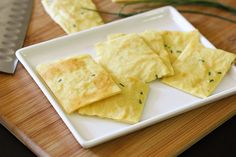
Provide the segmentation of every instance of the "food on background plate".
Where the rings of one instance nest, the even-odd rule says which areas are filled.
[[[143,39],[136,34],[129,34],[115,39],[109,40],[102,42],[96,44],[96,51],[99,58],[99,63],[108,71],[118,78],[129,77],[134,77],[143,81],[144,82],[149,82],[162,77],[167,76],[170,72],[159,56],[147,45]]]
[[[164,42],[164,46],[169,54],[171,63],[173,63],[184,50],[189,43],[193,40],[196,42],[200,43],[200,34],[197,30],[195,31],[186,32],[172,31],[161,31],[159,32],[163,38]]]
[[[137,123],[140,119],[142,114],[146,99],[148,95],[149,86],[141,81],[137,79],[133,78],[129,78],[121,80],[116,80],[116,82],[122,90],[122,92],[121,93],[116,95],[91,104],[81,108],[77,112],[82,115],[97,116],[103,118],[109,118],[114,120],[132,124]]]
[[[96,7],[92,0],[42,0],[42,3],[46,11],[51,17],[54,21],[60,25],[66,33],[70,33],[77,32],[96,26],[103,24],[103,21],[99,13],[92,11],[84,9],[85,8],[92,9],[96,10]]]
[[[205,48],[202,44],[191,41],[187,46],[181,54],[176,60],[173,64],[174,72],[175,70],[175,75],[170,77],[163,78],[161,81],[166,84],[179,89],[196,96],[202,98],[208,97],[215,89],[229,70],[236,57],[236,55],[219,49],[215,49]]]
[[[98,64],[94,61],[90,55],[83,55],[79,56],[75,56],[50,63],[38,65],[36,69],[39,74],[56,97],[59,102],[67,113],[71,113],[79,108],[89,104],[100,100],[117,94],[121,92],[121,89],[116,84],[113,80],[111,76]]]

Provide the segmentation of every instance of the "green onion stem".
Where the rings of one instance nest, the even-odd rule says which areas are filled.
[[[176,5],[174,6],[183,5],[197,5],[211,7],[221,9],[233,13],[231,14],[236,14],[236,8],[232,7],[228,5],[223,4],[219,2],[214,1],[196,0],[145,0],[147,1],[143,0],[145,1],[137,1],[126,3],[122,8],[122,10],[126,7],[130,5],[132,5],[144,3],[155,3],[161,5]]]
[[[187,10],[178,10],[182,13],[200,14],[203,15],[212,17],[224,20],[229,22],[236,23],[236,21],[231,19],[227,18],[217,15],[209,13],[199,11]],[[91,9],[87,8],[82,8],[84,9],[97,12],[103,14],[107,14],[117,16],[123,18],[135,15],[141,13],[146,12],[144,11],[135,12],[129,13],[124,13],[120,12],[116,13],[114,12],[110,12],[98,10]]]
[[[230,22],[235,23],[236,25],[236,21],[231,19],[227,18],[217,15],[209,13],[199,11],[187,10],[178,10],[182,13],[185,13],[198,14],[204,15],[217,18]]]

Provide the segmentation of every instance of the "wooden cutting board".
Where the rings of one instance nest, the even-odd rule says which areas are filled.
[[[41,91],[26,71],[20,63],[16,71],[15,75],[9,75],[0,73],[0,122],[8,128],[12,133],[35,153],[40,156],[115,156],[173,156],[179,154],[232,116],[236,114],[236,95],[235,95],[175,117],[128,135],[118,138],[114,140],[89,149],[83,149],[75,140],[72,135],[48,101]],[[217,47],[232,52],[236,52],[236,24],[231,23],[210,17],[200,15],[184,14],[185,17],[205,36]],[[61,28],[50,19],[43,9],[39,0],[35,0],[32,18],[24,45],[26,46],[34,44],[61,36],[65,34]],[[226,17],[235,19],[235,15],[216,9],[197,6],[187,6],[180,9],[188,9],[203,10],[206,12],[216,13]],[[110,11],[117,11],[120,6],[112,4],[110,0],[94,0],[99,9]],[[236,0],[221,0],[226,4],[236,7]],[[116,19],[116,17],[109,15],[102,16],[106,22]]]

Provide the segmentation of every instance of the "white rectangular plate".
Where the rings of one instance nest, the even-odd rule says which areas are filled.
[[[145,30],[166,30],[189,31],[196,29],[174,8],[172,7],[164,7],[144,13],[97,27],[85,31],[62,37],[24,48],[17,51],[16,55],[41,89],[57,112],[80,144],[84,147],[88,148],[120,136],[137,130],[161,121],[176,115],[193,109],[233,94],[236,92],[236,72],[235,67],[233,67],[213,94],[209,97],[205,99],[201,99],[185,93],[179,90],[172,88],[157,81],[150,84],[150,91],[146,105],[140,122],[136,124],[132,125],[117,122],[112,120],[96,118],[94,117],[81,116],[75,113],[70,115],[66,114],[56,100],[54,96],[36,72],[35,67],[39,64],[52,61],[74,55],[77,55],[87,53],[96,58],[96,54],[94,48],[95,43],[105,40],[107,35],[113,33],[126,33],[141,32]],[[204,45],[208,47],[215,48],[206,38],[201,37],[201,40]]]

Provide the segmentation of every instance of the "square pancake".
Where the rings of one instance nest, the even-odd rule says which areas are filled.
[[[149,82],[167,75],[170,73],[167,67],[163,62],[159,56],[150,48],[148,46],[143,39],[136,34],[129,34],[112,40],[107,40],[107,41],[96,44],[96,51],[99,57],[99,63],[108,71],[118,78],[127,77],[134,77],[139,79],[145,82]]]
[[[42,64],[38,65],[36,69],[41,77],[56,97],[58,101],[63,107],[66,112],[70,113],[76,110],[81,107],[108,97],[112,96],[121,92],[121,90],[116,84],[108,73],[88,55],[83,55],[79,56],[76,56],[60,60],[50,63]]]
[[[191,42],[173,64],[174,72],[175,70],[175,75],[170,77],[164,78],[161,81],[166,84],[198,97],[203,98],[208,97],[216,88],[231,67],[231,66],[235,59],[236,55],[219,49],[214,49],[206,48],[200,43],[196,44],[195,42]]]
[[[103,24],[103,20],[102,19],[98,13],[94,11],[83,9],[86,8],[96,10],[96,6],[94,4],[92,0],[42,0],[42,3],[46,11],[51,17],[54,21],[60,25],[67,34],[77,32],[96,26]]]
[[[128,79],[124,79],[121,81],[116,81],[116,82],[122,90],[122,92],[121,93],[116,95],[91,104],[81,108],[77,112],[82,115],[97,116],[103,118],[109,118],[118,121],[132,124],[136,123],[140,120],[146,100],[148,94],[149,86],[141,81],[134,78],[126,78]]]
[[[159,32],[149,30],[139,34],[139,35],[154,52],[160,57],[163,62],[167,67],[169,71],[168,77],[174,75],[174,71],[171,64],[169,54],[164,46],[164,42],[162,37]],[[110,40],[118,38],[123,36],[127,34],[121,33],[115,33],[117,34],[113,34],[109,35],[107,39]]]
[[[195,40],[196,43],[200,42],[200,34],[197,30],[195,31],[187,32],[169,31],[161,31],[159,32],[162,37],[164,41],[164,45],[166,49],[169,54],[170,59],[171,63],[173,63],[183,51],[188,44],[193,40]]]

